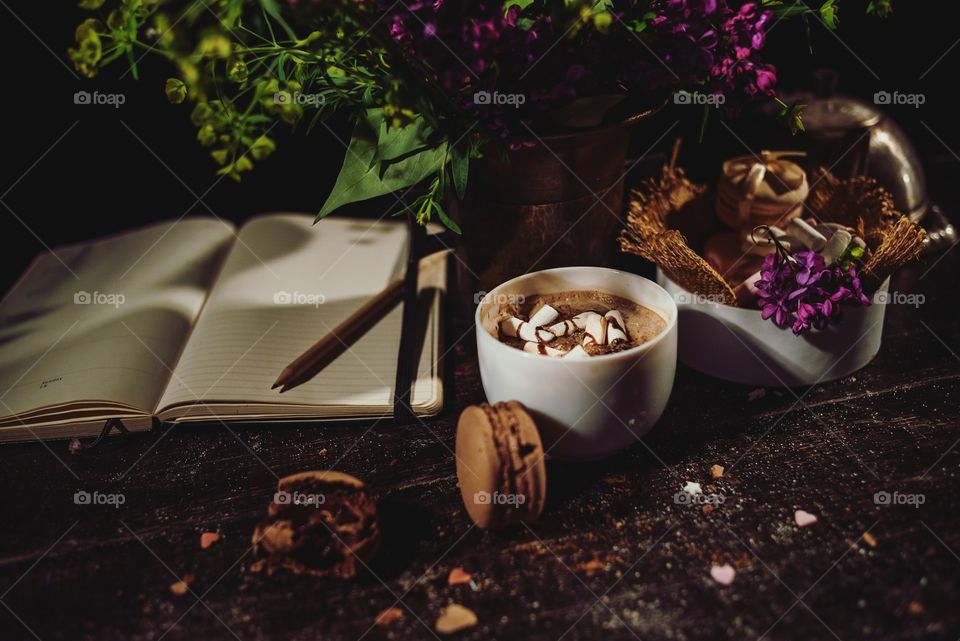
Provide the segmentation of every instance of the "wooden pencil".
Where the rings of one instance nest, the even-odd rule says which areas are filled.
[[[359,309],[339,324],[283,369],[281,373],[271,389],[281,388],[281,393],[293,388],[309,380],[349,348],[402,300],[404,288],[404,279],[400,278],[391,282],[383,291],[372,298]]]
[[[348,349],[398,304],[404,298],[405,278],[401,277],[394,280],[381,292],[372,298],[356,311],[284,368],[271,389],[281,388],[280,393],[287,391],[309,380]],[[420,273],[445,258],[448,252],[444,249],[420,259]]]

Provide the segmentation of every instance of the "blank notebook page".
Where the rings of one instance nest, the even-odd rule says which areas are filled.
[[[159,405],[160,410],[183,403],[273,403],[291,405],[391,407],[403,308],[398,306],[315,378],[282,395],[270,388],[283,368],[401,274],[405,265],[408,231],[402,222],[326,219],[315,225],[309,215],[273,215],[254,219],[243,227],[204,308]],[[430,316],[412,399],[414,404],[429,402],[434,394],[435,335],[438,318]]]

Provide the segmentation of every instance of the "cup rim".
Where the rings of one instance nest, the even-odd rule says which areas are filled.
[[[503,349],[509,350],[519,356],[546,362],[553,361],[568,366],[579,363],[592,363],[619,360],[640,354],[651,349],[673,331],[677,324],[679,313],[676,301],[664,288],[651,279],[629,272],[605,267],[587,266],[569,266],[524,273],[501,283],[488,292],[485,297],[495,295],[498,290],[523,279],[542,274],[557,274],[574,271],[585,271],[604,272],[612,276],[618,276],[645,281],[661,292],[669,302],[669,307],[672,312],[672,317],[666,320],[666,327],[653,338],[639,345],[617,352],[591,356],[585,359],[567,362],[561,357],[544,357],[544,355],[529,353],[507,345],[494,337],[482,326],[480,316],[483,300],[478,303],[474,315],[474,322],[477,333],[484,337],[477,340],[487,340]],[[647,307],[644,303],[637,301],[632,302]],[[597,291],[604,291],[601,287]]]

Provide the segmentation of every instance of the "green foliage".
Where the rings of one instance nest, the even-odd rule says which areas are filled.
[[[870,15],[874,15],[880,17],[888,17],[893,11],[892,0],[871,0],[867,6],[866,12]]]
[[[439,172],[447,154],[447,143],[432,144],[427,141],[431,131],[421,118],[400,128],[396,128],[386,123],[382,109],[369,109],[356,127],[334,187],[318,216],[318,220],[343,205],[368,199],[410,187]],[[418,211],[418,217],[425,216],[421,223],[429,219],[430,209],[424,213]],[[432,186],[435,193],[438,186]]]
[[[381,23],[382,15],[368,2],[337,0],[319,8],[282,0],[76,0],[81,8],[93,12],[75,28],[75,42],[67,54],[80,75],[92,79],[104,65],[123,64],[131,76],[138,78],[137,61],[147,53],[167,59],[172,70],[162,89],[168,101],[190,115],[198,142],[210,154],[219,174],[236,179],[272,154],[277,146],[269,134],[278,125],[308,132],[338,110],[354,114],[359,120],[335,186],[320,212],[318,219],[343,205],[390,193],[410,191],[412,199],[403,208],[422,223],[435,219],[460,232],[441,204],[445,198],[466,194],[470,161],[487,142],[500,151],[507,149],[496,136],[470,131],[475,121],[464,106],[462,95],[448,95],[437,83],[429,69],[399,52]],[[617,32],[613,0],[503,0],[504,11],[519,8],[518,26],[526,28],[545,13],[564,24],[566,37]],[[833,28],[837,26],[837,0],[815,0],[817,9],[796,0],[761,0],[778,18],[795,16]],[[656,16],[642,3],[624,24],[636,41]],[[783,106],[782,114],[794,132],[802,130],[802,105]],[[890,14],[890,0],[871,0],[867,12],[876,15]],[[292,20],[299,10],[312,19]]]
[[[165,84],[165,93],[168,99],[171,104],[178,104],[182,103],[186,100],[188,91],[186,84],[181,80],[177,78],[168,78]]]
[[[807,106],[806,104],[797,103],[790,105],[777,97],[776,101],[781,107],[778,115],[786,121],[788,127],[793,135],[805,130],[803,122],[803,112]]]
[[[81,23],[75,30],[75,37],[77,44],[77,48],[68,48],[68,55],[79,73],[85,77],[91,78],[95,76],[103,56],[102,43],[98,32],[101,27],[97,20],[90,18]]]
[[[863,262],[862,260],[865,254],[865,250],[861,247],[853,243],[851,243],[844,252],[837,260],[837,265],[846,272],[851,266],[855,267],[859,270],[861,267]]]
[[[831,29],[836,29],[839,24],[839,18],[838,14],[839,10],[835,0],[827,0],[819,7],[819,15],[825,25]]]
[[[813,9],[801,0],[763,0],[762,4],[764,8],[772,11],[777,19],[800,17],[806,21],[812,16],[818,16],[824,25],[831,29],[836,29],[839,24],[839,6],[836,0],[824,0],[817,9]]]

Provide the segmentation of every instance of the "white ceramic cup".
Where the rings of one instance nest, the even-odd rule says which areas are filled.
[[[544,442],[545,451],[552,457],[570,460],[592,460],[611,455],[633,444],[649,430],[661,416],[672,390],[677,362],[677,307],[672,297],[656,283],[634,274],[599,267],[564,267],[525,274],[504,283],[487,293],[477,308],[475,318],[479,364],[482,382],[489,403],[518,399],[530,410]],[[646,343],[624,351],[574,360],[525,352],[498,341],[496,327],[502,305],[535,295],[592,289],[615,295],[645,306],[660,315],[666,322],[666,329]]]

